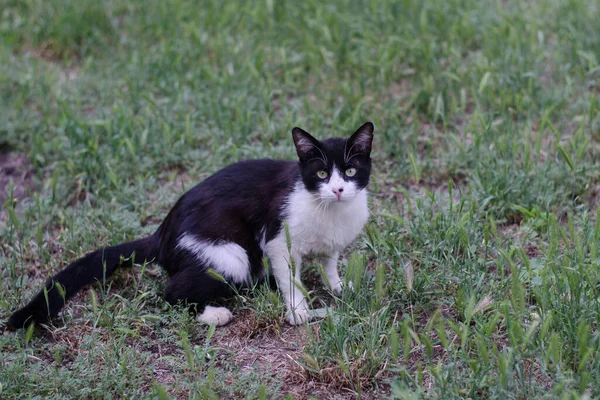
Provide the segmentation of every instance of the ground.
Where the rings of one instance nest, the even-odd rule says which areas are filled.
[[[32,173],[27,158],[22,154],[0,153],[0,203],[3,204],[8,199],[10,189],[9,186],[12,182],[13,186],[11,196],[16,200],[20,200],[26,197],[28,189],[30,189],[32,185]]]
[[[318,259],[309,260],[304,274],[314,309],[326,307],[331,313],[304,326],[288,326],[280,296],[261,283],[238,294],[229,304],[236,318],[230,325],[215,329],[198,323],[182,308],[168,306],[162,298],[165,276],[158,265],[141,265],[119,271],[106,285],[92,285],[70,301],[54,324],[16,332],[0,329],[0,398],[339,398],[550,398],[595,398],[600,396],[599,258],[600,128],[600,6],[593,0],[482,1],[478,0],[421,1],[353,0],[287,2],[147,1],[7,0],[0,16],[0,328],[16,308],[25,303],[51,274],[90,250],[151,234],[181,194],[223,166],[239,160],[263,157],[295,159],[290,129],[298,125],[319,138],[348,135],[368,119],[376,125],[370,191],[371,218],[362,235],[341,255],[340,270],[356,289],[335,299],[320,284]]]

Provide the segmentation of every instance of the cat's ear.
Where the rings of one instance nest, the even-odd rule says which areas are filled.
[[[312,136],[307,132],[300,128],[294,127],[292,130],[292,134],[297,153],[300,161],[306,161],[312,158],[317,157],[321,153],[319,141]]]
[[[369,155],[371,151],[373,138],[374,126],[371,122],[365,122],[348,140],[348,149],[350,149],[350,152],[355,153]]]

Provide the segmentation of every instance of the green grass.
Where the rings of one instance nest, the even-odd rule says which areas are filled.
[[[61,321],[48,331],[7,333],[0,336],[0,398],[271,398],[325,396],[376,398],[595,398],[600,396],[600,273],[598,203],[600,192],[600,6],[594,0],[482,1],[351,0],[288,2],[146,1],[4,0],[0,14],[0,150],[26,154],[38,185],[26,199],[6,201],[0,223],[0,324],[39,287],[46,277],[86,251],[152,233],[179,195],[229,162],[258,157],[294,158],[290,129],[298,125],[320,137],[348,134],[366,119],[376,124],[371,203],[372,220],[340,263],[356,290],[333,300],[318,284],[316,263],[309,267],[308,280],[315,308],[328,303],[335,313],[307,327],[287,327],[280,299],[262,285],[241,293],[231,302],[239,322],[214,332],[161,300],[164,279],[158,267],[142,265],[80,295],[65,308]]]

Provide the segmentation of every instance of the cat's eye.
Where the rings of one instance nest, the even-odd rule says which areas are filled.
[[[327,172],[323,170],[319,170],[317,173],[317,175],[320,179],[324,179],[327,178],[328,174]]]
[[[348,168],[347,170],[346,168],[345,174],[349,177],[351,177],[355,175],[356,173],[356,169],[354,168]]]

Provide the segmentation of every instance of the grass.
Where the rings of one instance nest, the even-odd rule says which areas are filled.
[[[140,265],[80,294],[65,309],[61,320],[47,331],[6,333],[0,336],[0,394],[2,398],[349,398],[595,398],[600,396],[599,267],[600,125],[600,6],[593,0],[540,0],[535,2],[454,0],[444,2],[401,0],[356,1],[252,2],[133,1],[5,0],[0,17],[0,150],[26,156],[36,184],[26,197],[14,197],[11,185],[0,217],[0,325],[53,272],[87,251],[151,233],[182,193],[223,166],[242,159],[263,157],[294,158],[290,129],[296,124],[321,137],[347,134],[368,119],[377,125],[371,191],[371,222],[339,263],[356,290],[334,300],[318,284],[318,260],[309,265],[306,278],[315,306],[330,305],[335,312],[307,327],[286,326],[281,300],[264,285],[242,292],[232,301],[237,321],[216,331],[198,324],[181,309],[167,307],[161,297],[164,281],[159,267]]]

